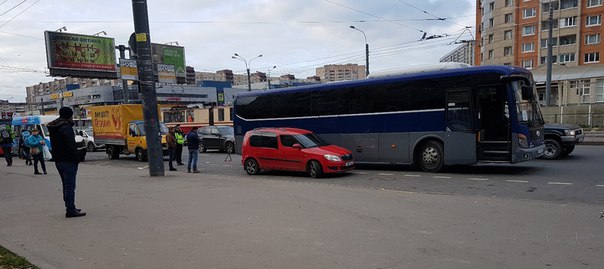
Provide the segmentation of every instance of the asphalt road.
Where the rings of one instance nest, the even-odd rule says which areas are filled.
[[[449,167],[442,173],[425,173],[409,166],[371,165],[358,165],[356,170],[342,175],[329,175],[324,178],[314,179],[303,173],[269,171],[257,176],[247,176],[242,168],[240,155],[232,155],[232,161],[225,161],[227,154],[212,150],[199,156],[200,168],[205,174],[239,176],[245,176],[251,180],[264,180],[306,182],[364,188],[430,193],[523,199],[569,203],[578,203],[604,205],[604,146],[580,146],[568,157],[557,160],[537,160],[516,164],[485,164]],[[147,169],[146,163],[140,163],[132,156],[122,155],[119,160],[109,160],[101,150],[87,155],[87,163],[100,166],[136,167],[140,169]],[[184,165],[179,167],[181,171],[165,173],[186,176]],[[186,149],[182,156],[186,163]]]

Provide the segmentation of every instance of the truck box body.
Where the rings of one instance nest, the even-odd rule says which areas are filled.
[[[92,113],[92,123],[96,142],[102,144],[126,146],[128,134],[128,126],[130,121],[143,120],[143,116],[142,105],[138,104],[128,104],[124,105],[96,106],[88,108]]]
[[[138,161],[146,161],[147,157],[147,144],[143,116],[143,109],[141,104],[125,104],[121,105],[116,105],[98,106],[87,108],[91,111],[93,130],[97,143],[105,144],[106,148],[106,152],[111,159],[115,159],[119,158],[119,154],[135,154]],[[167,149],[165,135],[168,131],[167,127],[161,121],[159,124],[160,129],[163,154],[167,154]]]

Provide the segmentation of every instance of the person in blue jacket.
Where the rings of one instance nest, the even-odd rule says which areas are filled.
[[[38,163],[40,163],[43,173],[47,174],[43,153],[43,148],[46,143],[43,137],[39,133],[39,129],[33,129],[30,136],[27,138],[26,143],[30,148],[30,151],[34,161],[34,174],[38,175],[41,174],[38,169]]]

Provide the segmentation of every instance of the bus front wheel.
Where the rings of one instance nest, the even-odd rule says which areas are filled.
[[[426,172],[437,172],[441,170],[444,166],[444,152],[442,143],[435,141],[430,141],[424,142],[417,152],[416,160],[422,170]]]

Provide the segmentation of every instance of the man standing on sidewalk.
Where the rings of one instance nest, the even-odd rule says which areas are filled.
[[[66,209],[66,218],[79,217],[87,215],[75,206],[75,200],[76,178],[79,161],[79,156],[75,140],[74,122],[72,121],[73,111],[70,107],[62,107],[59,111],[60,117],[54,120],[47,125],[49,130],[53,159],[62,181],[63,191],[63,198]]]
[[[183,165],[182,158],[183,144],[184,146],[185,139],[184,135],[181,129],[179,124],[178,123],[175,127],[175,136],[177,144],[176,146],[175,157],[178,166],[179,165]]]
[[[177,143],[175,136],[175,131],[173,127],[170,127],[169,130],[168,134],[166,136],[166,141],[168,149],[169,155],[169,171],[176,171],[178,170],[174,168],[173,163],[175,156],[175,154]]]
[[[188,173],[192,173],[190,172],[193,171],[193,173],[199,173],[199,170],[197,170],[198,153],[199,143],[199,137],[197,133],[197,127],[193,127],[192,129],[187,135],[186,140],[187,138],[187,143],[189,156],[187,168]]]

